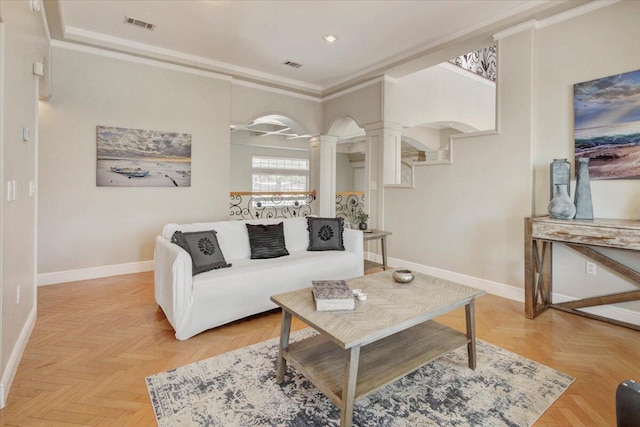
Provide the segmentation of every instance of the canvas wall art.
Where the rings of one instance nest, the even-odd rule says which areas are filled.
[[[575,141],[575,158],[590,157],[589,172],[591,179],[640,179],[640,70],[580,83],[574,85]]]
[[[191,187],[191,134],[101,126],[97,126],[97,186],[138,187]]]

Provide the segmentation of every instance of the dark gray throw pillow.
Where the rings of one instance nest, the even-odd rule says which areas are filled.
[[[233,266],[227,263],[219,246],[215,230],[196,232],[185,232],[177,231],[172,235],[171,242],[177,244],[188,252],[192,260],[192,274],[194,275],[215,269],[223,268]]]
[[[343,240],[344,218],[331,218],[307,217],[309,236],[309,244],[308,251],[317,251],[336,250],[345,251]]]
[[[248,232],[251,251],[251,259],[262,259],[275,258],[290,255],[286,248],[284,234],[284,227],[282,222],[278,224],[268,225],[258,225],[246,224]]]

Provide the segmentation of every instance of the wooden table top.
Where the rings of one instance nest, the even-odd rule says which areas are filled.
[[[368,240],[377,239],[392,234],[391,232],[387,231],[372,229],[369,231],[364,231],[363,234],[363,240]]]
[[[575,219],[568,220],[564,219],[554,219],[547,216],[541,216],[537,217],[533,217],[532,220],[535,223],[547,223],[582,226],[597,227],[640,229],[640,220],[615,219],[601,218],[595,218],[591,220]]]
[[[316,311],[311,288],[307,288],[272,296],[271,300],[279,306],[288,311],[315,329],[322,332],[338,345],[346,349],[358,345],[365,345],[401,331],[459,307],[465,305],[475,298],[484,295],[485,291],[476,289],[453,282],[418,273],[412,283],[402,284],[393,281],[391,270],[346,280],[350,289],[360,289],[368,295],[366,301],[356,301],[356,310],[326,312]]]

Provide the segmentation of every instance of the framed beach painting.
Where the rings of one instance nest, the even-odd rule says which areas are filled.
[[[191,187],[191,135],[183,133],[135,129],[115,127],[97,126],[97,186],[138,187]]]
[[[589,163],[589,174],[591,179],[640,179],[640,70],[580,83],[574,85],[575,143],[575,158],[587,157],[591,159]]]

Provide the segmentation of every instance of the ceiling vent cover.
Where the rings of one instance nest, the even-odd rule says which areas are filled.
[[[281,64],[286,65],[295,68],[299,68],[303,65],[292,61],[287,60]]]
[[[152,30],[155,28],[155,24],[153,24],[137,19],[125,16],[125,23],[133,25],[142,28],[150,30]]]

